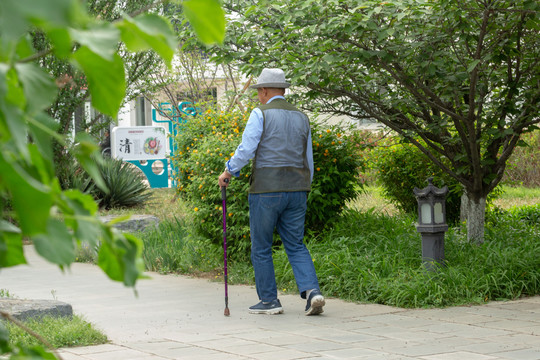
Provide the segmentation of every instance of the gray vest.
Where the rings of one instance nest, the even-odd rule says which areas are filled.
[[[310,129],[308,117],[294,106],[282,99],[278,98],[267,104],[259,107],[263,114],[264,123],[262,135],[254,158],[249,193],[287,192],[298,191],[309,191],[311,187],[311,177],[306,155],[307,143]]]

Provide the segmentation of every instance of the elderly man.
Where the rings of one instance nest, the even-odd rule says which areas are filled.
[[[283,312],[283,308],[277,296],[277,291],[272,254],[273,232],[277,229],[290,262],[301,297],[307,300],[305,315],[317,315],[322,313],[325,300],[320,291],[317,277],[311,256],[303,241],[305,215],[307,207],[307,194],[310,190],[313,173],[313,160],[311,134],[308,117],[284,99],[285,90],[289,85],[282,70],[265,68],[255,84],[250,87],[257,89],[260,106],[253,110],[247,123],[242,137],[242,141],[231,158],[226,164],[225,170],[219,177],[218,182],[220,186],[228,186],[231,176],[239,176],[240,170],[253,158],[253,162],[249,193],[251,248],[251,258],[255,273],[256,289],[260,302],[249,308],[249,313],[264,314],[279,314]]]

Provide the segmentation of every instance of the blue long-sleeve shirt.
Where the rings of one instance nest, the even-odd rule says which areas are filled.
[[[238,177],[242,168],[254,157],[263,132],[264,124],[264,119],[261,109],[255,108],[251,113],[242,136],[242,142],[237,148],[233,156],[226,163],[226,168],[228,172],[234,176]],[[312,181],[314,172],[311,130],[308,136],[306,154]],[[284,97],[278,95],[269,99],[267,103],[268,103],[278,98],[284,99]]]

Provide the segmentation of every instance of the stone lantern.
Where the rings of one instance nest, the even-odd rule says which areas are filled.
[[[438,265],[442,265],[444,260],[444,236],[448,228],[446,221],[446,196],[449,188],[445,185],[441,190],[433,185],[433,177],[428,178],[428,186],[423,189],[414,188],[414,193],[417,199],[418,205],[418,223],[416,227],[422,238],[422,259],[426,270],[435,271]]]

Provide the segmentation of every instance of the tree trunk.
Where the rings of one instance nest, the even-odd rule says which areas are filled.
[[[468,195],[466,191],[465,191],[461,199],[461,213],[460,218],[462,222],[465,220],[467,225],[467,237],[470,242],[474,242],[481,245],[484,241],[485,210],[486,212],[486,196],[482,196],[478,198]]]
[[[469,200],[466,191],[463,191],[463,193],[461,197],[460,212],[460,223],[462,224],[467,222],[468,216],[469,204]]]

